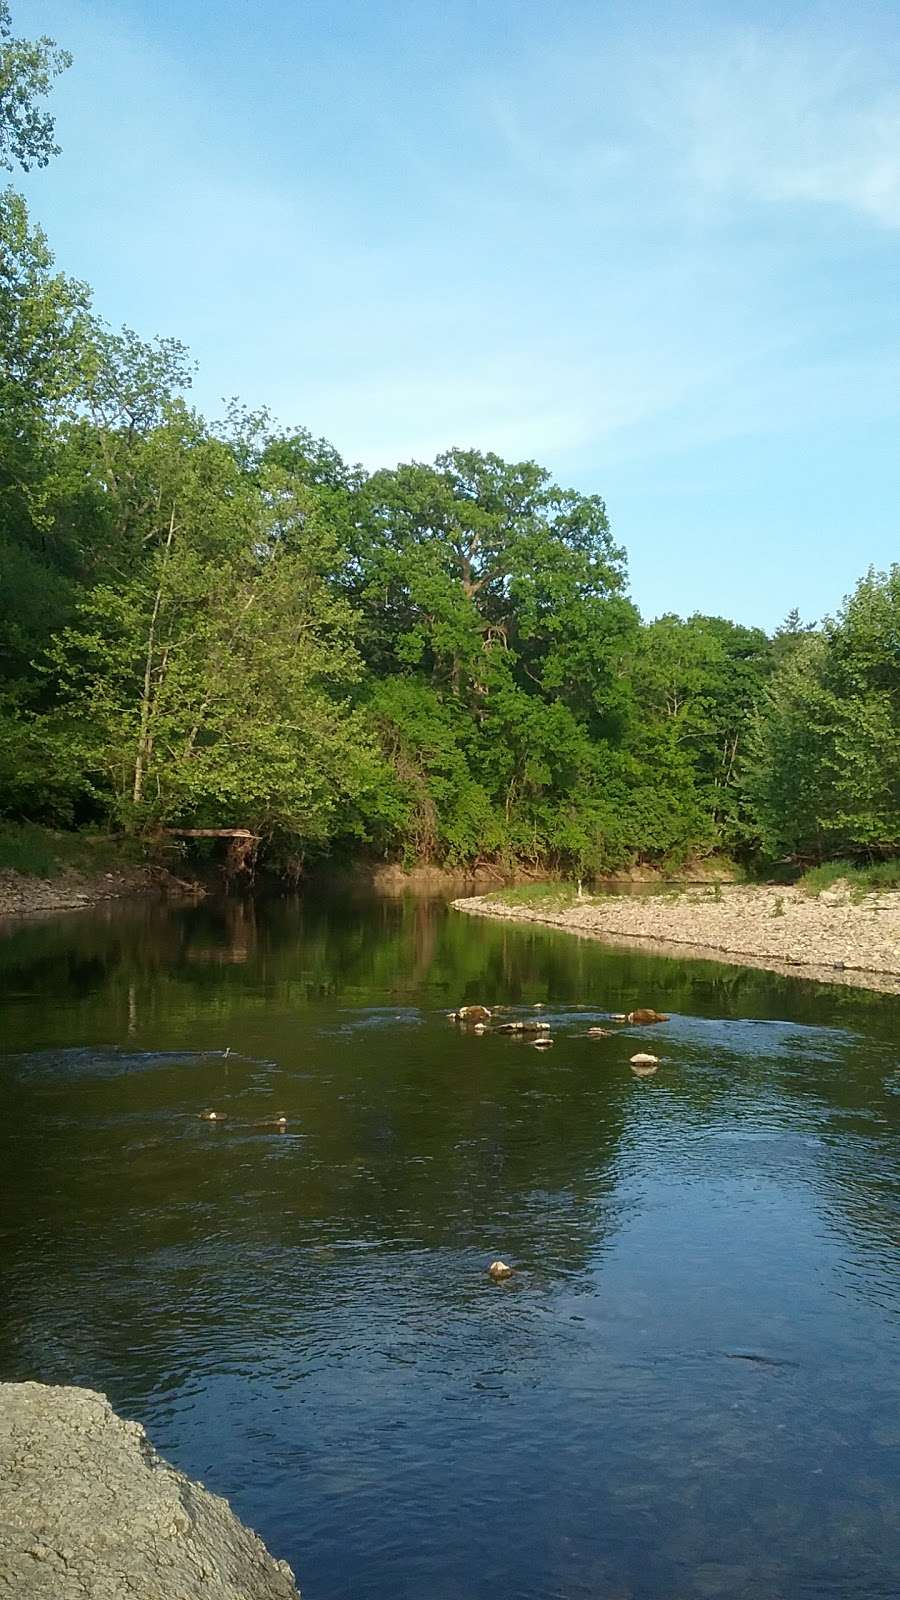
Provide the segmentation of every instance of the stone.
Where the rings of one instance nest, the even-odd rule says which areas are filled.
[[[488,1273],[494,1281],[501,1281],[507,1279],[513,1275],[514,1269],[499,1259],[492,1262],[488,1269]]]
[[[173,1468],[153,1450],[141,1425],[120,1419],[103,1395],[87,1389],[27,1383],[0,1385],[0,1592],[18,1600],[130,1600],[140,1595],[157,1600],[298,1600],[298,1591],[289,1565],[272,1557],[258,1537],[238,1520],[228,1503]]]
[[[642,1053],[638,1053],[630,1058],[630,1064],[633,1070],[640,1075],[655,1072],[659,1064],[659,1058],[653,1055]]]

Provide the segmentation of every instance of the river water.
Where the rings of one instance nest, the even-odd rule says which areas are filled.
[[[804,1600],[895,1597],[900,1592],[898,1312],[900,1000],[737,968],[653,957],[538,929],[465,918],[436,903],[337,902],[118,907],[5,928],[0,944],[3,997],[0,1054],[0,1377],[93,1385],[142,1422],[168,1458],[221,1494],[295,1569],[307,1600],[539,1600]],[[545,1008],[555,1048],[457,1030],[444,1013],[462,1001]],[[636,1005],[672,1012],[670,1023],[594,1040],[584,1030]],[[637,1079],[627,1063],[640,1048],[663,1058],[655,1076]],[[498,1254],[521,1270],[495,1285],[485,1267]],[[199,1120],[206,1107],[228,1113],[219,1126]],[[285,1114],[286,1133],[255,1125]]]

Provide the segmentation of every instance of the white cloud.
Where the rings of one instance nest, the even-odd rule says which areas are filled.
[[[673,126],[683,139],[682,155],[686,176],[713,193],[776,202],[804,202],[845,207],[891,229],[900,226],[900,88],[893,73],[886,74],[884,61],[868,53],[813,39],[744,33],[726,43],[685,61],[668,62]]]
[[[484,113],[512,159],[534,183],[572,199],[620,207],[622,184],[630,186],[632,202],[647,215],[654,206],[666,215],[683,203],[700,208],[753,201],[841,206],[888,228],[900,227],[900,52],[893,41],[854,40],[851,24],[839,32],[734,30],[666,49],[617,45],[600,49],[588,37],[541,62],[539,68],[484,89]]]

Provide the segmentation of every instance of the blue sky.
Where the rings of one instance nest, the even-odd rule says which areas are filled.
[[[900,452],[900,3],[832,6],[501,0],[12,0],[16,32],[53,34],[77,59],[53,94],[63,157],[23,185],[64,269],[94,285],[97,308],[113,323],[183,337],[200,363],[193,398],[211,414],[231,395],[330,438],[347,458],[376,467],[469,445],[542,461],[566,484],[605,495],[616,538],[628,548],[632,593],[645,615],[702,610],[773,628],[795,604],[809,620],[834,609],[865,568],[899,559]]]

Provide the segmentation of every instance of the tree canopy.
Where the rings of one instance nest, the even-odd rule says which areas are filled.
[[[264,410],[208,421],[187,403],[193,366],[181,342],[109,328],[95,312],[88,287],[62,273],[20,194],[0,193],[0,569],[6,603],[0,616],[0,810],[9,817],[150,831],[160,827],[247,827],[285,854],[358,849],[408,860],[527,862],[580,873],[721,851],[809,860],[836,853],[875,857],[900,850],[900,568],[868,573],[835,616],[814,627],[793,611],[774,635],[711,616],[642,618],[628,592],[625,551],[615,542],[602,498],[559,485],[543,466],[469,448],[367,474],[306,428],[281,429]],[[55,151],[53,123],[41,102],[69,57],[49,40],[15,40],[7,4],[0,0],[0,166],[42,166]]]

